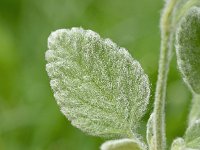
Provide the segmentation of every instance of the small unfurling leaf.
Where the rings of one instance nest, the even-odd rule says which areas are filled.
[[[185,139],[186,147],[193,149],[197,149],[199,150],[200,148],[200,120],[198,120],[190,126],[188,128],[186,131],[184,139]]]
[[[174,140],[171,147],[171,150],[189,150],[189,149],[185,148],[185,142],[184,139],[181,138],[178,138]],[[191,149],[190,150],[191,150]]]
[[[65,29],[57,30],[50,35],[48,39],[48,46],[49,50],[47,50],[46,55],[47,64],[46,69],[51,81],[50,82],[51,87],[53,90],[55,99],[60,107],[63,114],[71,121],[74,126],[89,134],[104,137],[124,137],[122,138],[132,137],[133,133],[136,133],[136,129],[142,116],[145,112],[149,99],[150,92],[149,81],[147,76],[137,61],[133,59],[126,49],[119,47],[109,39],[103,39],[96,33],[90,30],[84,30],[80,28],[72,28],[71,30]]]
[[[183,76],[184,81],[188,84],[188,85],[195,93],[200,94],[200,8],[196,7],[192,7],[194,8],[191,8],[182,21],[181,20],[180,26],[177,31],[177,38],[176,36],[177,42],[176,46],[177,58],[178,66]]]
[[[189,118],[189,125],[190,127],[193,123],[197,122],[195,121],[200,119],[200,95],[193,94],[192,106],[190,111]]]
[[[103,144],[102,143],[101,150],[145,150],[147,149],[145,145],[139,141],[138,140],[130,139],[120,139],[118,140],[114,140],[108,141]]]
[[[173,141],[171,148],[171,150],[199,150],[200,148],[200,120],[198,120],[193,123],[193,124],[188,127],[184,136],[184,140],[183,138],[178,138]]]

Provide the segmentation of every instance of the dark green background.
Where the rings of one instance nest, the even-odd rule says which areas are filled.
[[[160,42],[159,19],[163,4],[162,0],[98,0],[0,0],[0,150],[97,150],[100,145],[104,140],[99,138],[89,136],[83,133],[79,130],[71,126],[69,121],[62,115],[54,99],[49,85],[49,81],[45,69],[45,65],[44,54],[47,48],[47,38],[52,31],[62,28],[80,27],[81,26],[86,29],[91,29],[97,32],[103,37],[109,37],[120,46],[127,48],[134,58],[141,62],[143,68],[150,78],[152,90],[151,97],[151,101],[148,112],[144,117],[143,122],[144,128],[149,115],[152,110],[157,73]],[[180,75],[177,70],[176,61],[174,56],[169,76],[167,96],[167,125],[166,123],[168,144],[175,137],[183,135],[187,122],[187,115],[190,104],[191,96],[181,79]],[[141,130],[145,134],[145,128]]]

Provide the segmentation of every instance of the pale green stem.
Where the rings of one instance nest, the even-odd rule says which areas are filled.
[[[167,2],[166,6],[163,12],[163,14],[161,18],[161,47],[159,65],[158,76],[156,90],[155,96],[154,115],[155,113],[154,122],[154,133],[155,137],[154,140],[155,146],[155,150],[164,150],[166,146],[165,129],[165,105],[166,89],[168,72],[170,63],[172,50],[173,48],[172,43],[173,45],[173,37],[174,35],[172,27],[172,12],[177,0],[172,0],[168,2]]]
[[[194,94],[193,93],[193,97],[191,109],[189,116],[189,123],[188,123],[190,127],[196,120],[200,119],[200,110],[199,112],[200,104],[200,95]]]

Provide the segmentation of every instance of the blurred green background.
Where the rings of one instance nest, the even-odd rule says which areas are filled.
[[[0,150],[97,150],[104,139],[89,136],[83,133],[79,130],[71,126],[69,121],[62,115],[54,99],[50,88],[45,66],[44,54],[47,48],[47,38],[52,31],[61,28],[82,27],[86,29],[91,29],[97,32],[103,37],[109,37],[120,46],[125,47],[129,50],[133,57],[140,61],[145,71],[149,76],[152,88],[151,101],[148,112],[144,117],[143,122],[144,125],[141,131],[144,137],[146,122],[152,110],[157,73],[160,41],[159,20],[160,14],[163,4],[163,0],[155,0],[153,1],[145,0],[50,0],[0,0]],[[167,139],[169,144],[175,137],[183,135],[187,122],[187,115],[190,104],[191,96],[181,79],[180,75],[177,70],[176,61],[173,57],[168,84],[166,113],[167,123]]]

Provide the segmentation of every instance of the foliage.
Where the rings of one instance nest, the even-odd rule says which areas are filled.
[[[88,136],[72,126],[59,111],[54,100],[53,95],[49,86],[49,81],[45,69],[44,53],[47,48],[46,44],[46,40],[50,32],[60,28],[70,28],[74,26],[82,27],[91,29],[100,33],[102,37],[109,37],[119,45],[127,48],[132,56],[139,61],[145,72],[148,75],[151,82],[151,96],[146,115],[141,120],[140,125],[137,130],[141,136],[145,139],[146,123],[152,110],[152,104],[154,97],[154,92],[157,75],[157,62],[159,54],[159,37],[158,22],[163,1],[159,0],[152,1],[126,0],[123,1],[119,0],[100,0],[33,0],[0,0],[0,92],[0,150],[36,150],[34,149],[62,150],[67,149],[80,150],[98,149],[104,139]],[[173,139],[182,136],[187,125],[187,115],[190,108],[190,103],[191,95],[180,79],[180,75],[177,69],[175,57],[173,57],[170,68],[166,97],[166,129],[167,145],[169,146]],[[182,2],[186,1],[185,9],[184,13],[178,15],[177,20],[181,19],[184,14],[191,5],[190,2],[198,4],[199,0],[181,0],[177,11],[182,7]],[[198,101],[194,101],[196,94],[193,99],[192,106],[193,111],[196,115],[192,120],[198,117],[198,112],[196,108]]]
[[[46,57],[47,62],[46,69],[50,79],[50,85],[53,90],[55,99],[60,107],[63,114],[70,120],[73,125],[90,134],[103,137],[112,137],[120,139],[115,140],[104,143],[101,148],[106,150],[129,149],[138,149],[145,150],[146,147],[142,139],[138,137],[136,130],[138,125],[141,125],[141,118],[144,114],[149,100],[150,91],[148,77],[144,73],[139,63],[133,59],[125,49],[119,47],[109,39],[103,39],[96,33],[90,30],[84,30],[80,28],[72,28],[71,30],[65,29],[55,31],[49,36]],[[169,67],[174,41],[174,36],[176,36],[176,48],[178,65],[185,81],[195,94],[192,95],[198,95],[200,91],[199,65],[200,43],[199,37],[200,33],[200,8],[192,6],[198,6],[198,1],[189,2],[181,0],[171,0],[166,2],[166,6],[161,17],[161,46],[159,70],[155,96],[154,109],[147,124],[147,137],[148,149],[153,150],[162,150],[166,149],[165,116],[165,103],[167,80]],[[193,119],[186,131],[184,139],[180,138],[176,139],[173,143],[171,149],[196,149],[200,148],[199,122],[196,115],[197,108],[191,110],[190,117]],[[121,139],[119,138],[130,138],[128,139]]]
[[[71,120],[73,125],[90,134],[105,137],[131,137],[135,133],[140,120],[144,113],[149,100],[150,91],[148,78],[144,73],[139,63],[133,59],[126,49],[119,47],[109,39],[102,39],[99,35],[92,31],[79,28],[73,28],[70,30],[57,30],[51,34],[48,40],[48,46],[49,50],[46,53],[46,59],[48,63],[46,67],[49,76],[51,80],[50,83],[54,92],[54,96],[64,115],[70,120]]]

